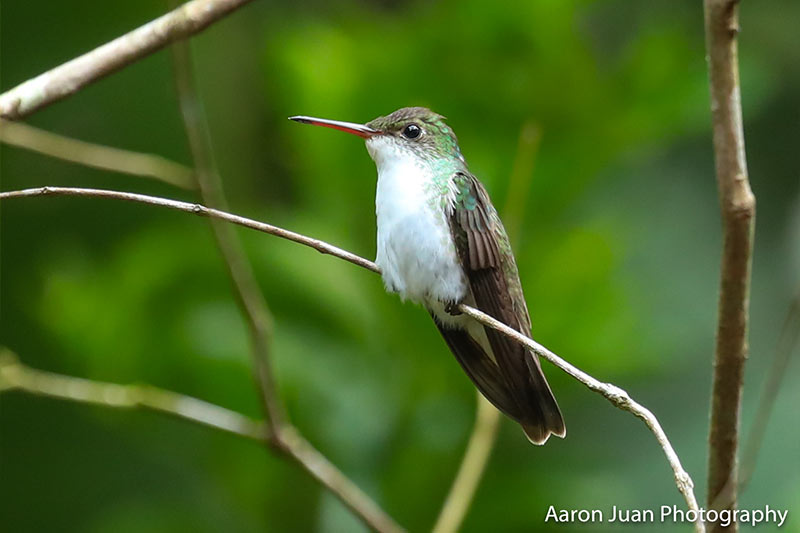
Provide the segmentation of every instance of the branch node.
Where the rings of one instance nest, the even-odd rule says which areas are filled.
[[[681,492],[685,494],[688,491],[693,489],[694,485],[693,481],[687,472],[683,471],[675,474],[676,483],[679,485]]]
[[[604,383],[604,387],[606,387],[608,392],[608,398],[614,405],[618,407],[627,408],[631,403],[631,398],[627,392],[619,387],[609,383]]]
[[[289,455],[290,446],[286,436],[287,432],[287,428],[275,426],[270,427],[267,423],[268,430],[265,436],[265,444],[274,452],[283,455]]]
[[[726,209],[728,216],[743,221],[751,219],[754,217],[756,204],[755,197],[751,191],[747,190],[738,198],[731,202]]]

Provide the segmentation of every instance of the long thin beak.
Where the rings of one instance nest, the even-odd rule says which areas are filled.
[[[297,122],[331,128],[353,134],[366,139],[382,132],[362,124],[311,117],[303,116],[293,116],[288,118]]]

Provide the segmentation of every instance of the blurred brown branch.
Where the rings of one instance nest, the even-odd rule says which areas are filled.
[[[602,395],[618,408],[630,412],[645,422],[662,448],[673,471],[677,488],[683,495],[689,509],[698,510],[691,479],[683,468],[679,459],[657,419],[651,412],[631,399],[625,391],[613,385],[601,382],[578,369],[541,345],[480,311],[462,303],[458,309],[476,320],[499,331],[520,343],[558,367],[593,391]],[[311,247],[319,251],[339,258],[377,273],[379,269],[373,262],[319,240],[240,216],[194,204],[139,194],[107,190],[58,187],[43,187],[39,188],[4,192],[0,193],[0,199],[34,197],[52,195],[112,198],[160,206],[198,215],[216,218],[283,238]],[[704,524],[699,521],[694,523],[696,532],[704,531]]]
[[[506,199],[502,212],[505,229],[513,246],[518,246],[520,238],[526,203],[531,183],[537,155],[542,136],[542,131],[539,125],[532,119],[527,119],[520,128],[516,153],[510,177]]]
[[[719,509],[732,509],[736,507],[737,454],[740,426],[740,407],[747,351],[747,331],[755,210],[755,199],[748,180],[745,155],[737,55],[738,15],[738,0],[704,0],[706,46],[708,54],[714,152],[723,226],[723,244],[711,411],[709,439],[708,506],[720,502]],[[715,531],[725,529],[717,523],[710,527]],[[735,531],[739,528],[734,521],[729,528]],[[721,493],[727,486],[727,494]]]
[[[190,189],[194,187],[192,172],[190,168],[157,155],[136,152],[87,142],[49,132],[23,123],[0,119],[0,142],[63,160],[95,168],[127,174],[154,178],[182,188]]]
[[[272,332],[272,317],[235,229],[219,220],[209,218],[216,245],[224,261],[237,303],[246,322],[251,336],[253,361],[253,373],[262,401],[270,438],[280,439],[280,430],[286,417],[284,408],[273,376],[270,352]],[[194,164],[196,183],[202,202],[211,207],[223,210],[227,210],[227,202],[214,158],[210,135],[203,107],[194,83],[188,42],[182,41],[172,46],[173,67],[179,103],[185,130]]]
[[[290,423],[278,391],[271,361],[272,317],[263,295],[253,273],[252,267],[234,227],[214,218],[209,218],[214,239],[227,268],[234,294],[248,326],[252,341],[253,375],[260,394],[266,418],[266,438],[272,447],[280,450],[301,464],[361,519],[368,527],[381,532],[394,532],[402,530],[387,514],[343,474],[332,466]],[[214,159],[211,137],[202,103],[194,79],[189,43],[182,40],[172,46],[173,67],[177,93],[186,133],[194,163],[196,182],[202,201],[212,207],[225,210],[227,205],[221,178]],[[319,465],[316,472],[312,465]]]
[[[134,62],[178,40],[186,38],[200,31],[251,0],[192,0],[156,19],[95,49],[35,77],[0,95],[0,117],[14,120],[22,118],[54,102],[73,94],[89,84]]]

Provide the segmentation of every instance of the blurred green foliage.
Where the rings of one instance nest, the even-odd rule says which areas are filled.
[[[537,340],[597,377],[622,386],[658,415],[704,500],[707,419],[721,238],[712,160],[701,3],[687,0],[519,2],[311,1],[255,2],[191,41],[219,164],[233,211],[323,239],[367,257],[374,256],[374,166],[357,139],[285,120],[296,113],[363,122],[406,105],[426,105],[448,116],[471,168],[485,183],[498,207],[505,205],[521,127],[530,121],[542,134],[526,197],[517,255]],[[2,206],[0,341],[33,367],[109,381],[152,383],[260,417],[249,369],[247,334],[205,222],[175,212],[105,200],[49,198],[5,202]],[[473,418],[474,391],[423,311],[384,293],[379,277],[337,260],[263,234],[240,231],[275,319],[274,353],[278,381],[292,418],[307,437],[412,532],[430,529],[458,465]],[[4,531],[168,532],[179,531],[359,531],[348,512],[299,470],[250,443],[150,413],[120,412],[11,393],[0,396],[0,514]],[[682,503],[660,449],[643,425],[546,364],[568,426],[568,439],[532,448],[515,425],[504,422],[496,450],[463,531],[578,530],[543,522],[547,508],[647,508]],[[800,184],[797,159],[800,65],[796,34],[800,3],[777,0],[768,7],[742,3],[741,75],[749,165],[758,207],[752,300],[751,354],[744,397],[744,428],[750,428],[755,403],[800,272]],[[190,162],[166,53],[160,52],[31,117],[29,123],[70,136]],[[13,1],[3,3],[0,33],[3,90],[150,20],[166,10],[163,2]],[[740,506],[791,508],[787,530],[800,531],[800,445],[795,406],[800,404],[797,364],[786,377],[753,479]],[[101,187],[193,200],[192,195],[159,183],[84,168],[2,146],[2,191],[50,184]]]

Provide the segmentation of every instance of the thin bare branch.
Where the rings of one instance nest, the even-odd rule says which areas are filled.
[[[469,306],[461,304],[459,310],[486,325],[500,332],[522,344],[540,357],[544,358],[593,391],[602,395],[618,408],[631,413],[642,420],[652,432],[665,454],[674,474],[676,485],[686,501],[689,509],[697,511],[698,505],[693,490],[693,483],[689,475],[683,468],[678,457],[656,417],[647,409],[633,400],[626,391],[612,384],[601,382],[577,368],[536,342],[497,320],[482,312]],[[699,520],[695,522],[695,530],[699,532],[704,531],[704,524]]]
[[[480,394],[477,394],[477,407],[475,424],[459,469],[432,531],[436,533],[453,533],[458,531],[470,507],[495,443],[500,420],[500,412]]]
[[[295,462],[350,509],[370,528],[381,533],[402,533],[402,529],[398,526],[361,490],[299,434],[296,428],[287,423],[282,424],[279,442],[269,438],[266,425],[234,411],[188,396],[146,385],[122,385],[47,372],[31,368],[21,363],[17,357],[7,349],[0,347],[0,393],[13,390],[65,400],[123,409],[145,409],[172,416],[261,443]]]
[[[129,201],[164,207],[197,215],[203,217],[210,217],[229,222],[244,227],[283,238],[312,248],[321,253],[335,256],[346,261],[371,271],[378,273],[379,269],[373,262],[321,240],[313,238],[275,226],[236,215],[223,211],[212,209],[196,203],[191,203],[134,193],[100,189],[44,186],[44,187],[4,192],[0,192],[0,200],[5,199],[44,196],[72,196],[106,198]]]
[[[465,314],[519,342],[541,357],[546,359],[589,388],[605,397],[618,408],[630,412],[645,422],[662,448],[674,473],[676,485],[686,501],[689,509],[698,510],[691,479],[683,468],[678,457],[655,416],[648,410],[631,399],[625,391],[611,384],[600,382],[562,359],[539,344],[478,310],[461,303],[459,309]],[[267,224],[199,205],[144,195],[116,191],[59,187],[43,187],[41,188],[4,192],[0,193],[0,199],[32,197],[52,195],[112,198],[166,207],[189,213],[216,218],[273,235],[314,248],[322,253],[332,255],[378,274],[380,269],[373,262],[319,240]],[[697,520],[694,529],[699,532],[705,531],[704,524]]]
[[[281,430],[280,442],[282,443],[284,452],[298,462],[308,473],[322,484],[370,528],[380,533],[403,533],[403,529],[399,526],[356,485],[308,442],[302,436],[296,428],[285,423]]]
[[[138,60],[176,41],[198,33],[208,26],[251,0],[192,0],[154,20],[93,50],[33,78],[0,95],[0,117],[13,120],[22,118],[54,102],[73,94],[85,86]]]
[[[768,422],[784,377],[787,371],[792,355],[800,342],[800,291],[792,302],[785,318],[774,359],[763,387],[754,419],[754,423],[748,435],[742,456],[740,476],[738,490],[741,491],[751,479],[763,438],[766,432]]]
[[[190,168],[157,155],[137,152],[91,143],[53,133],[22,123],[0,119],[0,142],[63,160],[90,167],[132,175],[154,178],[185,189],[194,188],[192,172]]]
[[[536,158],[542,135],[541,128],[532,120],[527,120],[520,129],[516,154],[509,180],[509,184],[505,204],[502,211],[504,225],[510,241],[514,246],[518,246],[526,203],[533,175]]]
[[[67,400],[116,408],[133,409],[139,408],[159,412],[253,440],[262,442],[266,435],[264,425],[237,412],[191,397],[147,385],[122,385],[63,375],[34,369],[22,364],[15,354],[4,348],[0,348],[0,392],[15,390]]]
[[[755,199],[748,180],[745,156],[737,54],[738,16],[738,0],[705,0],[705,29],[709,71],[714,151],[723,226],[723,245],[712,397],[709,443],[708,505],[721,501],[721,508],[736,508],[736,488],[738,476],[737,454],[740,428],[740,410],[745,364],[748,350],[747,333],[755,209]],[[713,531],[723,530],[718,523],[711,526]],[[729,530],[735,531],[739,528],[734,522]],[[726,486],[730,489],[727,494],[720,494]]]

